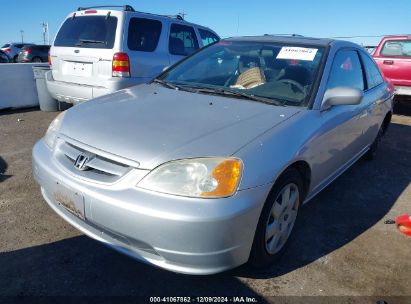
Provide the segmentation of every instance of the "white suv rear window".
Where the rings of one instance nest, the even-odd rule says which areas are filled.
[[[115,41],[115,34],[117,26],[117,17],[108,16],[76,16],[73,18],[69,18],[64,22],[55,39],[54,46],[70,47],[89,48],[112,49]]]

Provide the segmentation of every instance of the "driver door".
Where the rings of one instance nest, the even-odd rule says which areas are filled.
[[[315,159],[312,163],[318,168],[313,168],[312,172],[316,172],[316,176],[313,176],[313,184],[321,187],[334,177],[341,173],[346,167],[350,165],[363,150],[363,135],[365,127],[367,115],[367,104],[363,102],[357,105],[343,105],[335,106],[327,110],[319,112],[319,134],[314,140],[313,146],[316,151],[312,154]],[[348,87],[357,88],[363,91],[365,88],[364,75],[359,56],[357,51],[352,49],[343,49],[336,53],[331,70],[327,85],[327,89],[331,89],[337,87]]]

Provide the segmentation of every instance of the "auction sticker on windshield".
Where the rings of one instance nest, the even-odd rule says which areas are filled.
[[[313,61],[317,53],[318,49],[312,48],[292,47],[282,47],[279,53],[276,58],[279,59],[291,59],[298,60]]]

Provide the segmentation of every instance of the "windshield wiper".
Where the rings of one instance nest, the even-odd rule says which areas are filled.
[[[285,106],[284,103],[278,100],[271,98],[264,97],[251,94],[244,93],[244,92],[227,89],[217,88],[213,88],[201,87],[191,86],[192,88],[196,90],[196,92],[203,93],[215,94],[219,95],[232,96],[241,97],[246,99],[255,101],[267,104],[281,106]]]
[[[84,39],[80,39],[78,43],[76,43],[76,46],[79,46],[83,44],[95,43],[96,44],[105,44],[105,42],[103,41],[98,40]]]
[[[216,90],[219,92],[228,95],[230,94],[234,96],[240,97],[244,97],[244,98],[259,102],[272,105],[273,104],[279,106],[285,106],[283,102],[281,102],[278,100],[271,98],[264,97],[251,94],[243,93],[245,92],[230,90],[226,89],[222,89],[220,90]]]
[[[160,84],[164,86],[165,87],[176,90],[180,90],[190,92],[196,92],[196,90],[195,89],[191,89],[186,87],[174,84],[161,79],[155,78],[152,82]]]

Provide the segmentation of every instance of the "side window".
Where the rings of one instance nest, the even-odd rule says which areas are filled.
[[[352,50],[340,50],[336,55],[334,59],[329,78],[327,86],[328,89],[343,86],[357,88],[364,91],[364,86],[363,73],[360,61],[357,52]]]
[[[210,44],[220,40],[215,34],[209,31],[202,29],[198,29],[199,32],[201,37],[203,46],[206,46]]]
[[[374,61],[368,56],[364,54],[361,53],[361,56],[366,73],[367,83],[367,89],[371,89],[379,85],[384,82],[383,77],[382,77],[378,67]]]
[[[200,47],[199,46],[193,27],[177,24],[172,24],[171,26],[169,42],[169,50],[171,54],[176,55],[188,56]]]
[[[162,27],[162,23],[158,20],[139,18],[131,18],[129,24],[128,35],[128,39],[127,41],[129,49],[134,51],[153,52],[157,47],[161,33]]]
[[[383,56],[396,57],[411,57],[411,40],[393,40],[389,41],[386,41],[381,51],[381,55]]]

